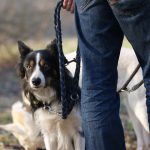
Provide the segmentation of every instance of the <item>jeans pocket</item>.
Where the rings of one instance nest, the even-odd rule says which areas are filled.
[[[108,1],[111,5],[120,4],[124,4],[132,6],[135,6],[140,4],[144,2],[146,0],[108,0]]]
[[[80,0],[80,11],[82,12],[88,9],[88,8],[93,0]]]
[[[150,1],[148,0],[108,0],[109,3],[112,7],[113,8],[117,10],[119,10],[117,11],[121,13],[120,14],[128,15],[132,15],[137,13],[141,11],[139,10],[142,10],[143,7],[145,7],[147,1]]]

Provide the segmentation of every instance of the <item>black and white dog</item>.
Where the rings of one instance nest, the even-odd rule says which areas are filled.
[[[60,97],[59,82],[59,68],[58,55],[55,40],[50,44],[45,48],[47,49],[34,51],[30,48],[20,41],[18,43],[20,55],[20,61],[18,64],[18,72],[22,80],[23,90],[23,94],[26,100],[26,105],[32,108],[36,127],[38,127],[43,136],[45,146],[47,150],[83,150],[85,145],[84,138],[82,132],[80,113],[77,105],[74,106],[72,110],[67,119],[63,120],[59,114],[61,113]],[[67,69],[65,71],[66,75],[67,87],[70,83],[72,81],[72,77]]]

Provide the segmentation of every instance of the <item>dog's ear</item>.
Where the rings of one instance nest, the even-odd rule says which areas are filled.
[[[32,51],[34,51],[26,45],[21,41],[18,41],[18,48],[22,59],[23,58],[26,56],[26,55]]]
[[[58,59],[58,53],[57,46],[56,39],[55,39],[45,48],[50,51],[51,55]],[[64,56],[64,63],[67,63],[68,62],[66,58]]]
[[[57,57],[58,57],[57,45],[56,44],[56,39],[55,39],[52,41],[51,42],[48,46],[47,44],[46,50],[48,50],[52,56]]]
[[[16,65],[16,71],[18,76],[22,79],[25,77],[25,67],[24,69],[23,64],[24,63],[20,62]]]

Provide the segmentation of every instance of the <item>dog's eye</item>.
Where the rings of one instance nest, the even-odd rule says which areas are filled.
[[[32,66],[30,65],[26,65],[26,69],[28,69],[28,70],[32,68]]]

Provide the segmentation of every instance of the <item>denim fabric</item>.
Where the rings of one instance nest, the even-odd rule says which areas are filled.
[[[135,50],[136,54],[141,65],[143,70],[145,85],[147,89],[147,101],[148,113],[150,113],[150,66],[150,26],[149,28],[150,20],[150,0],[81,0],[76,0],[75,15],[79,46],[83,65],[82,89],[81,100],[81,107],[83,123],[83,127],[85,136],[86,146],[86,150],[125,150],[125,146],[124,137],[122,126],[119,115],[120,102],[118,93],[116,92],[117,84],[117,65],[124,34],[125,34]],[[150,121],[150,114],[149,119]]]

